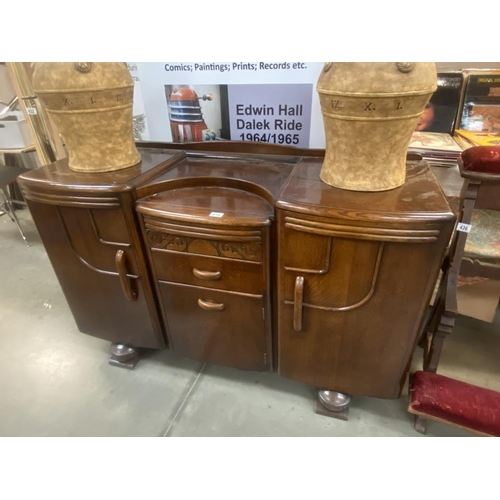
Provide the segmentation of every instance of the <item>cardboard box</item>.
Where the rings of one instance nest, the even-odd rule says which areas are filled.
[[[463,315],[492,324],[500,301],[500,281],[491,280],[484,278],[472,278],[460,276],[457,291],[457,296],[458,314]],[[434,306],[442,274],[441,272],[437,282],[431,299],[430,306]]]
[[[457,291],[458,313],[473,318],[490,323],[493,323],[497,308],[499,304],[500,296],[500,281],[485,279],[461,279]]]

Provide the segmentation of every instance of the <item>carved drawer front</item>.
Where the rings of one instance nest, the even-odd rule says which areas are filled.
[[[156,279],[173,282],[190,284],[205,287],[251,293],[265,293],[265,275],[263,263],[264,257],[261,228],[250,227],[227,227],[215,225],[193,225],[177,223],[166,219],[144,216],[147,243],[149,244]]]
[[[152,248],[153,265],[156,279],[178,283],[182,283],[218,289],[260,294],[265,293],[265,279],[263,265],[259,263],[234,261],[236,260],[164,251]]]
[[[181,355],[214,364],[233,367],[245,370],[265,371],[269,370],[270,358],[267,354],[268,339],[266,333],[264,314],[264,297],[260,295],[218,291],[212,289],[164,282],[158,282],[168,322],[169,338],[172,350]]]
[[[153,249],[172,251],[190,254],[210,256],[249,262],[263,262],[262,233],[260,228],[236,227],[220,227],[216,225],[202,225],[198,226],[176,223],[163,219],[148,216],[144,216],[143,220],[146,232],[147,244]]]

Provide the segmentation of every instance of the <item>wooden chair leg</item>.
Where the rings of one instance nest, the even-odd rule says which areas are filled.
[[[455,323],[455,315],[442,315],[440,319],[440,323],[430,339],[427,346],[424,351],[424,362],[423,367],[424,371],[436,373],[445,338],[451,334]]]
[[[434,333],[429,341],[429,345],[424,352],[424,360],[423,367],[424,371],[436,373],[438,365],[442,350],[443,344],[447,334],[439,331],[439,328],[438,331]]]
[[[433,334],[434,330],[433,323],[434,316],[435,314],[435,310],[431,311],[431,316],[427,322],[422,332],[423,332],[418,342],[418,347],[424,349],[424,353],[429,340],[429,339]]]
[[[415,421],[414,426],[415,430],[421,434],[426,434],[426,429],[428,420],[420,416],[416,415],[415,416]]]
[[[423,332],[418,342],[418,346],[425,349],[429,338],[432,336],[437,329],[442,315],[444,311],[444,302],[442,294],[440,290],[435,300],[435,303],[422,331]]]
[[[419,339],[417,345],[424,350],[427,343],[429,333],[430,325],[430,318],[429,318],[422,331],[422,333]]]
[[[451,334],[455,320],[455,315],[446,310],[444,297],[440,297],[432,312],[421,340],[424,351],[423,360],[423,370],[436,373],[443,346],[444,341],[447,336]]]

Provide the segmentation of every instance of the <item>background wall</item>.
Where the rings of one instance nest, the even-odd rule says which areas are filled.
[[[6,65],[3,62],[0,66],[0,101],[6,103],[7,103],[15,96],[15,92],[9,77],[8,72]],[[0,108],[1,109],[2,104]]]
[[[437,71],[442,71],[448,69],[455,70],[459,70],[468,68],[479,69],[496,69],[500,68],[500,62],[440,62],[436,63]]]
[[[310,92],[307,97],[310,113],[307,117],[302,116],[303,124],[309,127],[310,132],[305,140],[301,138],[301,146],[315,148],[323,148],[325,144],[323,121],[317,93],[315,89],[318,78],[323,66],[323,62],[291,63],[282,64],[270,63],[231,63],[157,62],[155,63],[129,63],[129,67],[133,65],[136,84],[141,86],[141,93],[136,90],[134,102],[134,115],[143,114],[147,123],[146,130],[141,136],[142,140],[150,140],[162,142],[168,142],[172,140],[169,123],[169,117],[165,95],[165,86],[178,85],[189,85],[198,89],[206,88],[215,88],[219,85],[227,85],[233,88],[246,84],[256,96],[254,100],[257,106],[264,105],[278,107],[279,102],[272,99],[271,94],[264,89],[265,85],[278,89],[280,84],[284,95],[288,84],[310,84]],[[437,62],[436,66],[438,71],[457,70],[468,68],[485,69],[500,68],[500,62]],[[221,118],[211,115],[217,112],[218,99],[212,103],[200,102],[206,123],[218,122]],[[249,130],[248,137],[255,137],[260,129],[256,128]],[[247,120],[262,121],[262,116],[249,116]],[[229,106],[231,119],[234,123],[235,110]],[[266,66],[278,66],[277,68]]]
[[[180,83],[173,81],[164,81],[170,79],[154,68],[165,63],[127,63],[135,82],[134,103],[134,111],[137,134],[137,139],[147,140],[151,139],[165,141],[170,140],[169,136],[164,134],[160,130],[169,130],[168,113],[163,88],[165,83]],[[309,146],[313,147],[321,147],[324,142],[323,128],[317,96],[313,95],[311,123],[311,136],[313,140]],[[436,66],[438,71],[453,70],[458,70],[466,68],[489,69],[494,68],[500,69],[500,62],[437,62]],[[14,97],[15,93],[5,64],[0,62],[0,101],[7,103]],[[308,81],[314,83],[323,63],[308,63],[317,68],[303,77]],[[221,76],[216,74],[203,83],[222,83],[216,79]],[[212,113],[211,108],[202,102],[204,113]],[[153,127],[152,134],[148,128],[148,123]],[[294,77],[293,82],[306,81],[298,79]],[[291,77],[287,82],[292,83]],[[241,83],[245,83],[244,76]],[[265,81],[271,83],[273,79]],[[159,115],[155,110],[160,110]],[[155,91],[158,86],[159,92]],[[176,75],[172,75],[174,80]],[[138,68],[142,69],[142,73]],[[0,105],[0,109],[4,106]]]

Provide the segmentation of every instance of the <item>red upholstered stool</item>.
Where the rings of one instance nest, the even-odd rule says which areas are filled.
[[[426,419],[442,422],[485,436],[500,436],[500,392],[478,387],[430,372],[418,371],[410,377],[410,402],[408,411],[416,416],[415,428],[418,432],[425,433]]]
[[[500,146],[476,146],[468,149],[462,152],[461,156],[462,160],[462,173],[499,174],[500,166]]]

